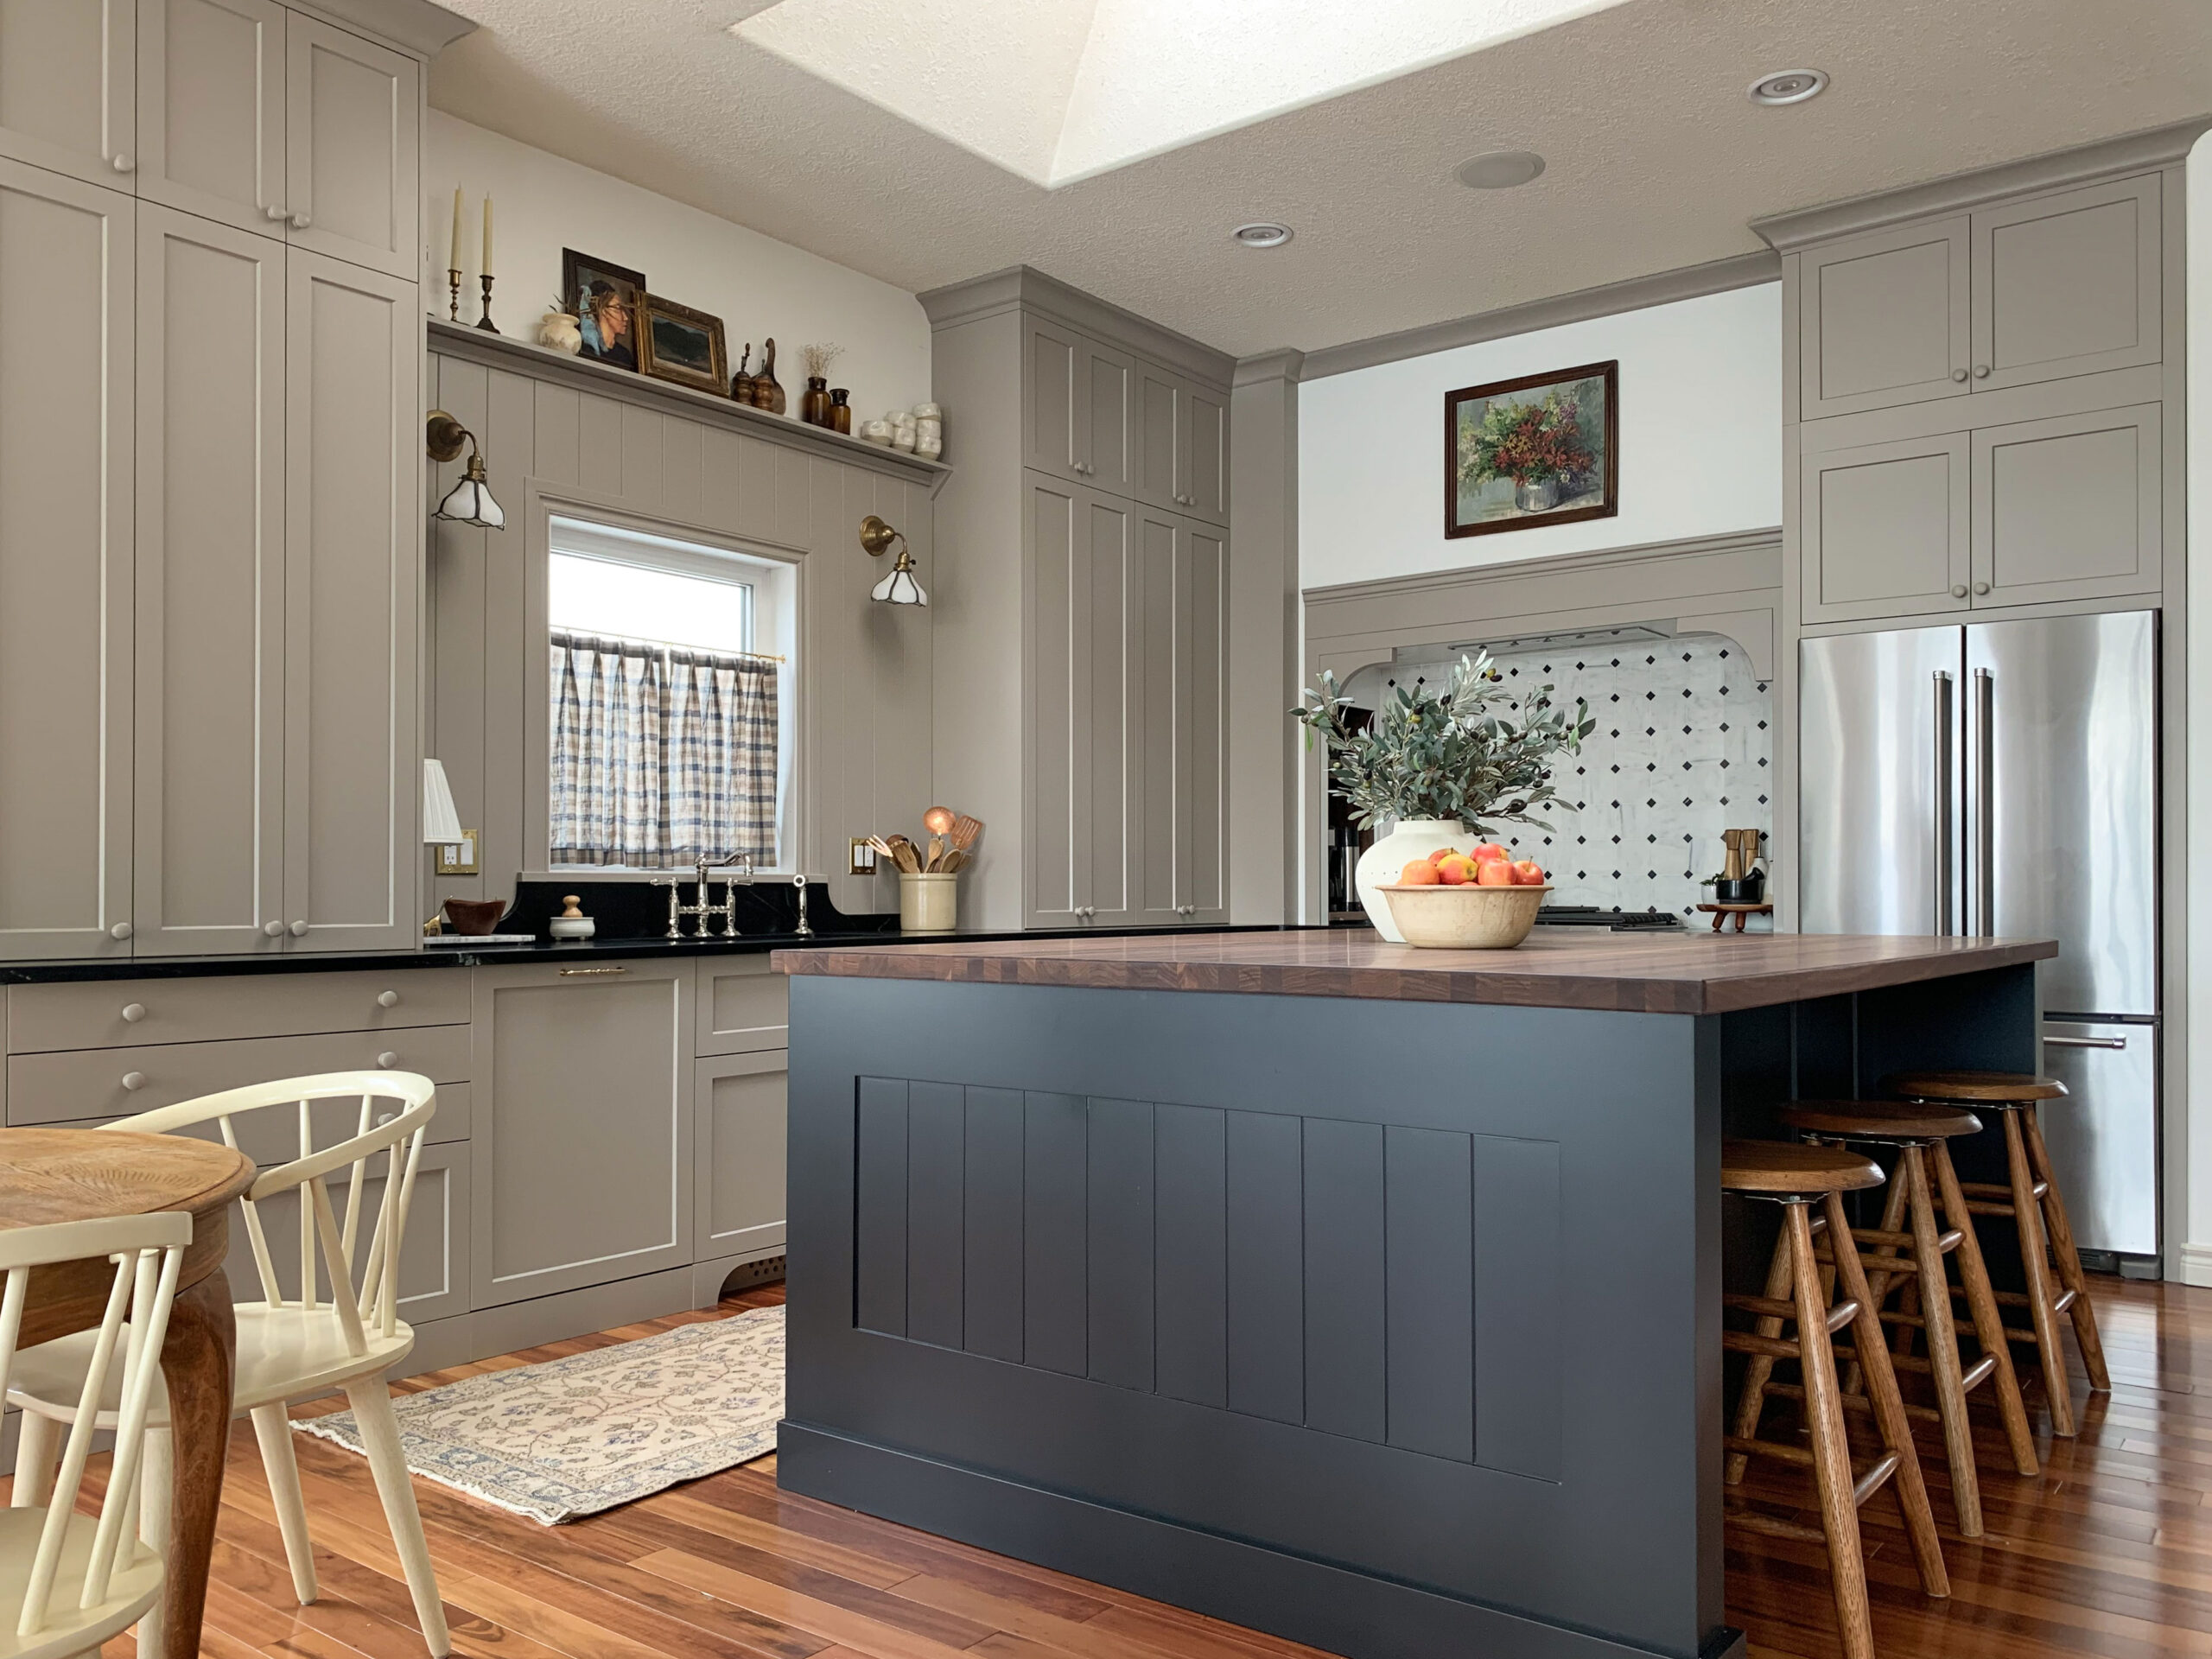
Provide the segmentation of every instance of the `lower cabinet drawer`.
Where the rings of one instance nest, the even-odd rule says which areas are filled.
[[[785,1241],[785,1196],[787,1054],[781,1051],[699,1059],[694,1085],[696,1165],[696,1253],[700,1261],[782,1247]]]
[[[762,956],[721,963],[702,957],[698,967],[698,1003],[696,1024],[696,1052],[704,1055],[783,1050],[788,1047],[788,978],[770,968],[768,957]]]
[[[234,1039],[465,1023],[470,1019],[470,973],[441,968],[383,971],[245,975],[16,986],[8,995],[7,1047],[10,1053]]]
[[[467,1026],[441,1026],[410,1029],[13,1055],[8,1059],[7,1122],[16,1126],[128,1116],[251,1083],[327,1071],[377,1069],[417,1071],[444,1085],[469,1079],[470,1033]],[[450,1127],[434,1121],[434,1135]],[[461,1116],[466,1134],[466,1101]]]

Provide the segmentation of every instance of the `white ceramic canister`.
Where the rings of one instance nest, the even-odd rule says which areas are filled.
[[[1399,821],[1360,857],[1355,868],[1355,887],[1363,908],[1382,938],[1392,943],[1405,943],[1384,895],[1376,890],[1377,884],[1394,882],[1405,864],[1447,847],[1470,851],[1475,842],[1463,822],[1457,820],[1413,819]]]
[[[957,874],[901,873],[899,877],[900,924],[903,932],[950,931],[957,926]]]

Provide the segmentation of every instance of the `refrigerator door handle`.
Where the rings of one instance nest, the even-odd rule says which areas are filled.
[[[1973,934],[1990,938],[1995,931],[1994,898],[1994,836],[1993,677],[1986,667],[1974,669],[1972,754],[1974,791],[1972,805],[1974,845],[1973,865],[1974,899]]]
[[[1954,931],[1953,898],[1954,799],[1952,676],[1946,671],[1934,671],[1934,707],[1933,751],[1935,776],[1933,842],[1934,931],[1937,936],[1949,936]]]
[[[2128,1046],[2127,1038],[2090,1038],[2060,1036],[2044,1036],[2041,1040],[2045,1047],[2113,1050],[2125,1050]]]

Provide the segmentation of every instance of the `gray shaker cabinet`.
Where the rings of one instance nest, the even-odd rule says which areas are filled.
[[[1807,623],[1964,611],[1970,601],[1970,446],[1967,434],[1952,433],[1822,451],[1808,447],[1801,457],[1798,513],[1802,616]]]
[[[1141,736],[1135,750],[1139,770],[1135,827],[1140,887],[1137,920],[1168,925],[1225,920],[1225,541],[1215,527],[1168,514],[1147,513],[1140,519],[1137,618],[1143,666],[1137,681]]]
[[[1156,365],[1138,363],[1140,449],[1134,493],[1148,504],[1220,524],[1228,522],[1227,399],[1221,394]]]
[[[2162,406],[2156,403],[2001,425],[1973,431],[1973,602],[1986,606],[2093,599],[2158,591],[2163,577]]]
[[[699,1261],[772,1253],[785,1245],[787,1054],[779,1050],[708,1057],[696,1060],[694,1082],[696,1255]]]
[[[472,1259],[474,1306],[479,1309],[689,1265],[695,1258],[694,964],[690,960],[567,966],[531,964],[476,969],[474,991]]]
[[[297,12],[287,19],[285,226],[290,244],[413,283],[419,278],[418,147],[421,104],[420,67],[414,59]]]
[[[1035,320],[1027,325],[1026,462],[1032,467],[1111,492],[1125,493],[1132,489],[1139,444],[1135,361],[1128,355],[1055,321]]]
[[[2157,362],[2162,358],[2161,177],[2152,174],[2037,197],[1973,214],[1973,388],[1980,391]]]
[[[1966,395],[1970,391],[1970,227],[1966,215],[1849,237],[1806,251],[1799,256],[1799,355],[1802,420],[1809,420]]]
[[[41,3],[0,4],[0,155],[129,192],[137,163],[135,0],[46,0]],[[58,276],[38,286],[43,293]]]
[[[0,157],[0,281],[31,306],[0,359],[0,957],[128,956],[130,924],[134,331],[134,202],[129,195]],[[0,59],[25,15],[58,18],[76,7],[0,8]],[[20,63],[0,62],[0,88],[30,71]]]
[[[286,232],[286,9],[273,0],[139,0],[140,194],[168,206],[282,241]]]
[[[286,250],[270,239],[142,200],[138,207],[137,667],[133,903],[137,950],[148,955],[276,951],[283,938],[284,558]]]

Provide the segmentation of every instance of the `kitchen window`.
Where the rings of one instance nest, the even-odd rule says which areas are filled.
[[[790,719],[786,673],[793,610],[790,567],[728,550],[556,516],[551,522],[547,572],[550,683],[550,853],[553,868],[668,869],[744,856],[764,870],[778,864],[784,836]]]

